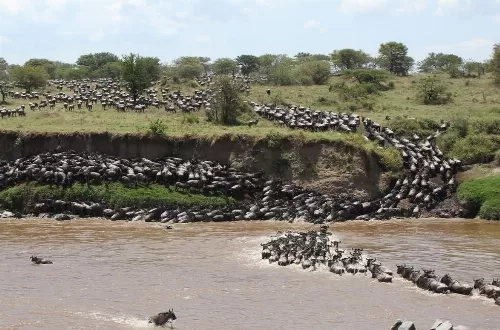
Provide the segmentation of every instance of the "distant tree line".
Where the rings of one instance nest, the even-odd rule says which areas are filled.
[[[292,57],[284,54],[265,54],[258,56],[245,54],[233,58],[220,58],[213,61],[207,57],[199,57],[187,56],[176,59],[170,63],[162,64],[158,57],[144,57],[134,54],[119,56],[108,52],[94,53],[81,55],[75,63],[65,63],[46,59],[32,58],[22,65],[10,65],[0,57],[0,92],[5,90],[5,84],[12,81],[28,91],[37,88],[43,87],[48,79],[117,78],[122,78],[134,90],[141,90],[145,84],[158,80],[162,77],[168,77],[173,83],[191,80],[204,74],[235,75],[240,74],[256,78],[255,81],[277,85],[319,85],[328,83],[330,75],[359,76],[363,73],[355,70],[384,70],[394,75],[405,76],[416,71],[424,73],[447,73],[451,78],[470,77],[479,77],[488,72],[493,73],[495,84],[500,85],[500,44],[496,44],[493,49],[493,56],[488,61],[480,62],[464,59],[455,54],[431,53],[423,60],[417,63],[408,54],[408,47],[402,43],[391,41],[380,45],[377,56],[373,57],[361,50],[349,49],[334,50],[330,55],[301,52]],[[370,89],[383,87],[379,82],[370,82]],[[367,74],[380,77],[380,73]],[[135,80],[131,80],[132,75]]]

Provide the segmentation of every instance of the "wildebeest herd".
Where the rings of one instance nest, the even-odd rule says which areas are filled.
[[[461,167],[460,159],[446,159],[436,144],[436,138],[448,128],[449,124],[445,122],[437,132],[423,139],[413,133],[411,139],[396,136],[390,128],[384,127],[368,118],[361,117],[355,114],[339,113],[328,111],[317,111],[301,106],[290,106],[286,109],[270,105],[261,105],[251,102],[256,114],[291,128],[319,131],[363,132],[367,140],[377,141],[382,146],[392,146],[399,150],[404,164],[405,174],[384,197],[366,204],[347,202],[333,209],[334,213],[328,220],[343,219],[355,219],[384,218],[396,216],[420,215],[423,210],[434,210],[433,216],[450,217],[463,215],[459,208],[434,208],[438,203],[453,194],[457,184],[454,176]],[[38,104],[30,104],[32,110],[36,106],[40,109],[48,104],[52,106],[57,102],[63,103],[65,109],[72,110],[75,104],[80,108],[83,103],[90,111],[94,103],[100,103],[103,109],[112,107],[119,111],[133,110],[140,112],[151,106],[158,108],[164,107],[166,112],[175,112],[179,109],[184,112],[196,111],[203,107],[210,112],[214,97],[211,88],[212,76],[198,77],[198,83],[207,89],[195,91],[193,95],[184,95],[178,91],[171,93],[168,88],[159,89],[151,88],[135,100],[123,88],[123,83],[109,79],[73,81],[56,80],[50,82],[60,90],[66,86],[73,94],[60,92],[54,95],[48,93],[38,94],[11,92],[12,97],[36,99],[46,97]],[[284,205],[270,205],[275,211],[264,212],[261,216],[268,218],[280,218],[280,214],[276,210]],[[250,81],[244,78],[237,77],[241,83],[241,91],[249,91]],[[319,208],[317,213],[326,214],[331,209],[327,204],[325,208]],[[248,126],[258,125],[258,119],[247,122]],[[178,185],[195,184],[179,181]],[[207,189],[203,181],[197,183]],[[400,201],[405,201],[404,207],[400,207]],[[266,206],[258,208],[267,211]],[[133,172],[140,177],[142,173]],[[252,212],[245,212],[249,217]]]
[[[446,321],[438,319],[434,323],[431,327],[430,330],[468,330],[469,328],[461,325],[455,326],[449,321]],[[391,330],[417,330],[416,326],[415,325],[412,321],[404,321],[398,320],[391,328]]]
[[[397,200],[397,196],[387,196],[371,201],[362,201],[351,196],[343,195],[329,196],[275,179],[269,180],[262,171],[256,172],[243,172],[217,162],[198,160],[184,160],[173,157],[150,160],[144,158],[138,159],[128,159],[92,153],[59,152],[49,152],[11,161],[0,161],[0,190],[24,183],[41,184],[65,187],[69,187],[76,183],[92,185],[100,185],[115,181],[132,188],[142,185],[156,184],[165,186],[165,189],[180,190],[210,196],[224,196],[231,197],[237,202],[223,206],[198,206],[186,207],[166,204],[156,205],[152,208],[142,209],[140,205],[132,205],[115,209],[104,201],[91,199],[67,200],[40,199],[28,210],[36,215],[56,215],[57,220],[67,220],[71,214],[83,217],[105,217],[115,220],[135,220],[173,222],[220,221],[267,219],[291,221],[300,220],[316,223],[357,219],[386,219],[396,216],[407,217],[418,214],[414,210],[393,205]],[[429,193],[434,201],[446,196],[444,188],[435,188]],[[411,185],[420,186],[420,183],[398,182],[395,189]]]
[[[346,273],[354,274],[371,272],[372,278],[376,278],[380,282],[392,282],[392,278],[393,272],[375,259],[369,257],[362,253],[362,249],[354,249],[350,252],[339,248],[340,241],[330,239],[332,234],[328,232],[326,226],[321,226],[321,231],[315,231],[301,232],[295,231],[279,232],[268,242],[262,244],[262,259],[268,259],[270,263],[276,262],[281,266],[285,266],[293,264],[301,265],[302,269],[307,269],[313,271],[320,265],[325,266],[334,274],[342,275]]]
[[[270,238],[271,240],[262,244],[262,259],[266,259],[271,263],[276,263],[281,266],[286,266],[294,264],[301,265],[302,269],[315,270],[320,265],[328,268],[332,273],[340,275],[347,273],[353,274],[370,272],[379,282],[390,283],[393,279],[393,272],[382,264],[362,253],[362,249],[354,249],[349,252],[339,248],[340,241],[331,239],[332,233],[328,231],[327,226],[323,225],[319,231],[312,230],[305,232],[295,231],[279,232]],[[403,278],[412,282],[422,289],[443,294],[454,293],[468,296],[473,294],[474,288],[480,294],[494,299],[496,304],[500,306],[500,281],[495,278],[491,284],[486,283],[484,279],[478,279],[474,280],[474,286],[462,283],[454,279],[448,274],[442,277],[435,274],[434,270],[428,269],[418,270],[406,265],[397,265],[397,273]]]

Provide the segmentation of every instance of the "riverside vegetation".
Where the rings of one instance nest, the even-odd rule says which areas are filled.
[[[161,66],[158,58],[145,58],[132,54],[121,58],[109,53],[90,54],[81,56],[75,65],[64,65],[43,59],[31,59],[23,66],[10,66],[0,60],[5,72],[11,71],[12,75],[0,77],[4,81],[0,84],[3,101],[1,128],[23,134],[39,133],[108,132],[115,134],[146,134],[176,136],[196,136],[206,139],[216,139],[222,136],[234,136],[235,140],[247,135],[279,145],[283,140],[320,141],[339,141],[377,155],[388,171],[398,172],[402,162],[399,153],[390,148],[379,148],[375,142],[367,141],[358,133],[325,132],[294,130],[277,125],[271,121],[261,118],[257,125],[244,125],[258,117],[244,103],[255,102],[285,109],[292,105],[308,107],[312,109],[351,114],[355,112],[361,118],[369,118],[392,130],[398,137],[430,136],[446,122],[451,124],[447,130],[436,137],[439,148],[447,157],[461,160],[466,165],[498,161],[499,153],[500,101],[496,84],[500,73],[496,71],[499,48],[495,45],[492,59],[482,63],[465,61],[454,55],[432,53],[418,65],[407,55],[408,49],[401,43],[390,42],[381,45],[378,56],[373,58],[361,51],[341,50],[329,55],[301,53],[292,58],[283,55],[241,56],[235,59],[219,59],[210,64],[210,59],[198,57],[182,57],[167,65]],[[195,111],[169,111],[179,96],[194,95],[210,88],[208,81],[214,74],[220,76],[230,75],[244,85],[235,94],[241,103],[233,104],[228,108],[237,110],[230,123],[213,119],[211,106]],[[135,111],[114,111],[85,100],[85,106],[81,109],[81,100],[73,104],[61,101],[63,97],[74,97],[83,92],[74,86],[83,85],[90,91],[102,82],[102,76],[122,79],[117,86],[127,91]],[[484,183],[475,189],[460,188],[460,196],[466,198],[465,190],[470,191],[466,200],[473,200],[474,207],[484,218],[497,219],[497,200],[483,197],[483,187],[490,185]],[[145,112],[140,97],[149,93],[166,93],[174,96],[164,108],[149,105]],[[39,98],[43,94],[61,97],[51,108],[40,110],[38,99],[28,99],[36,90]],[[401,50],[402,58],[392,58],[391,49]],[[496,182],[495,176],[487,176],[482,182]],[[332,75],[326,63],[334,66],[336,74]],[[179,198],[171,195],[160,197],[173,201]],[[131,74],[135,69],[146,74],[137,75]],[[420,73],[411,73],[412,67],[417,67]],[[37,103],[31,111],[29,103]],[[123,187],[111,186],[119,191]]]

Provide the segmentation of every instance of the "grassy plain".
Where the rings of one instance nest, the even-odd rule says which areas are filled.
[[[395,89],[357,101],[344,101],[334,92],[329,91],[329,84],[317,86],[270,86],[254,84],[249,95],[244,97],[249,101],[272,103],[277,102],[307,106],[313,109],[346,112],[354,112],[373,119],[396,130],[411,130],[421,134],[425,134],[435,131],[434,124],[428,125],[441,120],[451,121],[457,128],[441,138],[441,146],[444,151],[469,163],[489,161],[500,146],[500,90],[493,86],[491,77],[460,79],[451,79],[444,75],[437,75],[446,85],[453,98],[451,103],[444,105],[423,105],[416,98],[418,81],[424,77],[422,74],[406,77],[391,77],[390,81],[394,81]],[[90,112],[84,109],[70,112],[64,110],[59,102],[54,110],[34,111],[27,109],[27,117],[0,119],[0,130],[10,130],[24,132],[97,132],[126,133],[147,133],[152,122],[160,119],[165,126],[165,134],[172,136],[192,135],[213,138],[224,135],[250,135],[258,137],[279,136],[289,136],[309,140],[342,141],[381,153],[373,144],[366,143],[360,135],[352,134],[302,132],[276,126],[274,123],[261,119],[258,125],[250,128],[244,125],[238,126],[221,126],[207,122],[203,111],[190,115],[166,113],[163,109],[150,108],[144,113],[127,112],[119,113],[114,109],[103,110],[99,104]],[[15,108],[23,104],[28,105],[29,100],[15,100],[8,97],[6,108]],[[170,86],[185,92],[192,92],[193,87],[187,84]],[[340,81],[341,77],[331,77],[330,85]],[[45,89],[55,94],[55,86],[50,86]],[[271,97],[266,94],[267,88],[271,88]],[[471,146],[479,145],[480,149],[471,150]],[[248,114],[244,119],[251,119],[253,114]],[[392,116],[392,121],[385,120],[386,116]],[[70,93],[69,89],[62,92]],[[409,120],[404,117],[417,119]]]

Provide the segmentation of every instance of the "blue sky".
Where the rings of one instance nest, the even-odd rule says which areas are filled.
[[[500,0],[0,0],[0,55],[10,63],[23,64],[28,58],[44,58],[74,63],[80,54],[108,51],[120,55],[132,52],[147,56],[157,56],[165,63],[181,56],[235,57],[241,54],[279,53],[292,55],[301,52],[329,54],[335,49],[350,48],[361,49],[375,56],[380,43],[391,41],[403,42],[408,46],[410,55],[420,61],[430,52],[454,53],[467,59],[482,60],[490,57],[493,44],[500,41]]]

